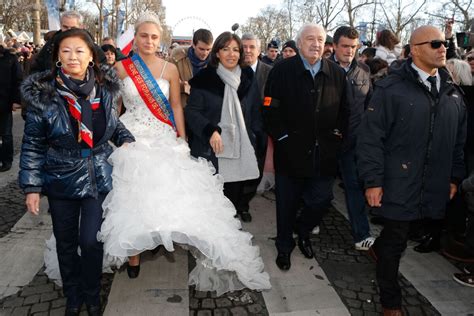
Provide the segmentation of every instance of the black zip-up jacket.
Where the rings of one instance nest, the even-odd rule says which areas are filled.
[[[370,76],[370,68],[364,63],[359,62],[354,58],[347,74],[348,87],[347,102],[350,110],[350,114],[348,122],[348,128],[343,143],[342,150],[345,151],[355,148],[357,132],[361,121],[361,119],[372,93],[372,88]],[[336,62],[334,54],[329,59]]]
[[[101,88],[101,106],[105,109],[106,125],[104,134],[91,151],[84,150],[78,142],[72,127],[69,113],[65,100],[58,94],[53,80],[44,80],[50,71],[34,74],[26,79],[21,88],[23,98],[27,105],[26,119],[20,161],[19,184],[25,193],[41,192],[54,199],[75,199],[96,197],[100,194],[108,193],[112,187],[112,180],[111,175],[112,167],[107,160],[113,150],[109,141],[120,147],[124,142],[131,142],[135,139],[119,120],[117,110],[117,102],[119,95],[118,79],[114,69],[103,67],[105,74],[105,83]]]
[[[465,176],[465,166],[463,156],[463,149],[466,137],[466,112],[462,92],[451,80],[447,71],[443,68],[439,69],[441,84],[438,99],[434,98],[419,78],[418,74],[411,66],[412,60],[408,59],[400,68],[395,69],[384,79],[376,82],[373,95],[362,120],[357,141],[357,161],[359,174],[366,188],[383,187],[382,207],[376,209],[380,215],[393,220],[412,220],[422,218],[440,219],[444,217],[446,204],[449,200],[450,183],[458,183]]]

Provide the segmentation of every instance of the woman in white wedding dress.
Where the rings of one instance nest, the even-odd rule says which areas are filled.
[[[190,273],[189,284],[202,291],[217,291],[218,295],[230,291],[246,288],[263,290],[270,288],[269,276],[264,270],[258,247],[252,245],[252,235],[241,230],[240,221],[234,217],[236,212],[232,204],[223,194],[223,182],[210,163],[203,159],[198,160],[191,157],[185,138],[183,111],[180,102],[179,79],[176,67],[156,57],[155,53],[160,44],[161,27],[155,15],[147,13],[139,18],[135,26],[135,57],[117,64],[118,75],[123,80],[121,85],[123,102],[127,110],[120,119],[136,138],[136,142],[124,148],[119,148],[111,155],[109,160],[113,166],[113,187],[103,204],[105,218],[98,238],[104,242],[105,263],[119,266],[128,260],[128,275],[135,278],[139,272],[139,253],[162,245],[169,251],[174,251],[174,244],[189,245],[197,260],[196,268]],[[150,95],[157,96],[152,87],[157,84],[170,103],[157,109],[150,105]],[[136,69],[140,74],[136,76]]]

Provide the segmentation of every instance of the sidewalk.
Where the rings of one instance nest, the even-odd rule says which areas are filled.
[[[334,205],[323,221],[320,234],[311,238],[316,255],[316,259],[306,260],[297,247],[292,254],[292,269],[287,272],[280,271],[275,264],[276,251],[274,245],[276,227],[274,194],[268,193],[257,197],[251,202],[252,223],[243,223],[243,229],[251,232],[254,236],[254,243],[259,245],[266,270],[271,276],[272,290],[261,292],[243,290],[217,297],[212,293],[195,291],[194,287],[187,286],[187,276],[194,264],[194,259],[188,252],[179,248],[173,253],[144,254],[141,273],[139,279],[129,280],[123,268],[114,274],[104,274],[102,296],[106,315],[191,315],[195,316],[218,315],[336,315],[380,315],[381,308],[375,278],[375,265],[365,253],[354,250],[344,202],[343,192],[336,184]],[[0,175],[0,273],[0,315],[63,315],[65,302],[60,288],[47,279],[43,272],[43,259],[44,241],[51,235],[51,224],[45,199],[41,205],[41,214],[38,218],[25,213],[24,197],[16,184],[18,168],[18,156],[16,156],[13,169]],[[404,310],[407,315],[474,315],[474,290],[457,284],[450,278],[458,269],[438,253],[420,254],[412,250],[414,245],[410,244],[401,262],[399,279],[402,286]],[[374,226],[372,230],[376,236],[381,228]],[[14,152],[18,153],[19,145],[17,140]]]

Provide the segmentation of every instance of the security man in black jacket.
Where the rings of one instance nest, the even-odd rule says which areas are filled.
[[[384,228],[369,252],[377,261],[377,279],[380,290],[380,299],[386,315],[401,315],[401,291],[397,281],[399,264],[402,252],[406,249],[410,221],[424,218],[439,219],[444,218],[446,203],[456,194],[458,182],[463,179],[465,172],[463,151],[466,135],[466,112],[461,90],[454,85],[445,69],[447,44],[444,34],[437,28],[430,26],[422,26],[414,31],[410,39],[410,44],[412,59],[408,59],[402,66],[390,72],[389,76],[375,84],[374,92],[362,121],[357,140],[357,162],[360,175],[364,183],[365,195],[370,206],[378,209],[378,214],[384,217]]]

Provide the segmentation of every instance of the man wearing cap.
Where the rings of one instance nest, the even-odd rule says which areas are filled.
[[[296,42],[294,40],[290,40],[286,42],[285,42],[282,48],[281,54],[282,54],[283,59],[285,59],[296,55],[297,53],[298,55],[298,50],[296,46]]]
[[[279,61],[271,70],[266,84],[263,111],[266,128],[274,143],[275,188],[277,219],[277,231],[276,246],[278,253],[275,264],[282,270],[289,270],[291,266],[290,255],[296,244],[292,235],[294,228],[298,235],[298,246],[304,256],[309,259],[314,256],[309,234],[315,226],[319,224],[333,197],[332,187],[337,170],[337,157],[347,125],[348,111],[346,107],[346,80],[344,71],[331,61],[322,58],[326,33],[322,25],[306,24],[299,30],[296,40],[299,51],[298,55]],[[296,214],[302,200],[304,204],[301,214],[296,221]]]
[[[363,188],[359,180],[356,163],[355,152],[357,130],[360,124],[362,115],[370,98],[371,88],[370,71],[367,65],[356,60],[355,57],[359,44],[359,34],[356,29],[348,26],[341,26],[335,31],[333,40],[334,44],[334,54],[328,58],[336,63],[345,70],[349,84],[348,103],[350,110],[350,115],[348,128],[339,160],[339,167],[345,190],[346,203],[355,249],[366,251],[372,246],[374,239],[371,235],[365,207],[366,206]]]
[[[278,57],[278,52],[279,52],[278,48],[278,44],[277,42],[272,40],[267,46],[266,55],[260,60],[263,62],[271,66],[273,66]]]
[[[425,218],[442,219],[445,215],[446,205],[457,191],[457,186],[465,174],[463,149],[466,137],[466,111],[463,99],[463,94],[453,82],[445,68],[447,42],[444,35],[438,28],[431,26],[421,26],[412,33],[410,40],[411,57],[400,67],[392,70],[387,77],[375,83],[374,92],[363,117],[358,131],[356,148],[358,170],[365,189],[365,194],[368,204],[380,215],[384,217],[384,228],[374,244],[369,250],[369,254],[376,260],[376,275],[380,293],[380,299],[383,309],[383,315],[402,316],[402,295],[398,280],[398,272],[401,256],[407,246],[409,228],[412,221]]]
[[[190,89],[189,80],[197,74],[202,69],[206,67],[209,61],[209,56],[213,42],[213,35],[208,29],[199,29],[193,33],[193,41],[191,47],[181,47],[179,46],[173,49],[170,56],[169,61],[177,65],[180,81],[181,103],[184,108],[186,106],[188,97],[190,93]]]
[[[326,34],[326,38],[324,47],[323,58],[328,58],[333,54],[334,50],[333,43],[333,39],[331,36],[327,35]]]

